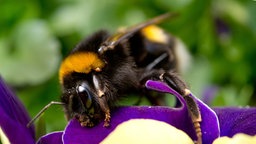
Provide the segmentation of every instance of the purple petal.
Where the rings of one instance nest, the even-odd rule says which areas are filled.
[[[1,128],[11,143],[15,144],[22,143],[30,144],[34,144],[35,142],[34,138],[30,132],[30,130],[25,126],[20,124],[15,120],[10,118],[2,108],[0,108],[0,114],[1,112],[0,119],[0,124]]]
[[[103,127],[103,121],[99,124],[92,128],[85,127],[81,127],[77,120],[71,120],[65,130],[63,137],[63,139],[66,144],[77,143],[90,143],[92,144],[101,142],[102,140],[116,128],[116,126],[125,121],[136,118],[153,119],[166,122],[186,132],[191,138],[195,140],[196,136],[194,130],[193,125],[189,116],[183,97],[163,83],[155,81],[147,81],[147,87],[156,91],[170,93],[175,95],[181,103],[181,106],[177,108],[173,108],[162,106],[153,106],[155,107],[148,106],[126,107],[121,107],[116,109],[112,111],[111,116],[111,123],[110,127]],[[203,142],[207,143],[211,143],[214,139],[218,137],[219,133],[219,130],[217,118],[214,112],[201,102],[201,101],[197,101],[202,113],[207,113],[202,115],[203,122],[201,123],[203,131]]]
[[[0,98],[1,96],[0,103],[0,107],[7,113],[10,118],[14,119],[20,123],[24,125],[26,125],[30,120],[30,118],[25,108],[18,98],[15,95],[7,85],[6,86],[2,78],[0,76]],[[34,128],[31,128],[31,133],[34,133]]]
[[[256,108],[240,108],[230,107],[228,108],[214,108],[215,113],[216,112],[219,119],[220,127],[221,128],[220,135],[223,136],[227,136],[231,137],[236,134],[239,133],[244,133],[250,135],[255,135],[256,133]]]
[[[27,112],[26,112],[24,107],[17,97],[11,92],[11,91],[5,84],[1,77],[0,78],[0,114],[1,112],[0,119],[0,125],[3,131],[9,139],[10,142],[15,143],[28,143],[26,144],[34,143],[35,136],[34,127],[28,128],[26,126],[30,119]]]
[[[37,144],[63,144],[62,139],[63,132],[54,132],[50,133],[42,137],[38,140]]]
[[[200,124],[201,126],[203,143],[207,143],[205,144],[212,143],[218,136],[219,138],[220,131],[218,119],[216,113],[210,108],[200,100],[191,94],[190,96],[193,97],[196,102],[200,110],[202,121]],[[174,90],[163,83],[149,80],[147,85],[151,84],[149,87],[152,89],[162,92],[164,92],[169,93],[174,95],[183,103],[184,107],[188,108],[187,107],[184,100],[182,96]],[[193,140],[197,140],[196,139],[194,131],[193,126],[189,126],[191,127],[187,127],[184,129],[180,129],[186,132],[187,131],[185,130],[189,128],[192,129],[192,133],[187,133]],[[191,121],[191,119],[187,119],[187,121]]]
[[[191,125],[193,129],[192,123],[187,121],[188,117],[186,114],[184,117],[183,113],[178,110],[173,109],[168,107],[157,107],[142,106],[138,107],[121,107],[113,111],[112,116],[111,122],[111,126],[107,128],[103,127],[103,123],[101,123],[92,128],[82,127],[80,126],[79,122],[76,121],[78,120],[71,120],[66,129],[63,138],[64,138],[64,142],[68,144],[75,143],[91,143],[93,144],[98,143],[104,139],[108,134],[116,128],[116,126],[125,121],[136,118],[153,119],[163,121],[173,125],[179,128],[187,129],[185,128],[187,127],[191,127]],[[192,133],[191,129],[186,130],[190,133]]]

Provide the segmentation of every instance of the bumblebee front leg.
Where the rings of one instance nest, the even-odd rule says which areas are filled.
[[[196,103],[192,97],[190,96],[191,94],[190,90],[188,89],[186,85],[176,74],[172,73],[164,73],[159,76],[159,78],[162,82],[163,81],[168,84],[168,85],[174,89],[183,96],[186,102],[188,109],[190,115],[192,120],[197,137],[198,138],[196,143],[198,144],[202,144],[202,134],[200,124],[201,120],[202,122],[200,111]]]
[[[101,97],[99,100],[99,104],[101,109],[104,113],[105,114],[104,123],[104,127],[108,127],[111,119],[110,109],[106,99],[106,97]]]

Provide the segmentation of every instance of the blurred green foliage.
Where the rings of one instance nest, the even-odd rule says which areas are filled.
[[[153,1],[145,0],[128,0],[124,1],[104,0],[27,0],[21,1],[8,0],[0,2],[0,8],[1,12],[0,21],[0,73],[4,78],[16,91],[17,95],[21,98],[32,117],[45,105],[53,100],[59,101],[60,91],[60,87],[58,81],[58,68],[62,57],[67,55],[70,50],[81,40],[86,36],[100,29],[108,29],[112,32],[121,26],[129,26],[146,20],[169,11],[177,12],[181,15],[173,20],[164,22],[162,25],[167,31],[180,38],[186,45],[193,58],[190,69],[183,75],[192,90],[199,98],[206,87],[217,86],[218,90],[212,106],[237,106],[256,105],[255,94],[256,96],[256,64],[255,60],[256,52],[256,1],[252,0],[157,0]],[[62,130],[66,123],[61,106],[53,106],[45,113],[44,118],[47,124],[46,131]]]

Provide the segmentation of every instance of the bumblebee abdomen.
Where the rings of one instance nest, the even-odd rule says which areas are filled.
[[[148,26],[142,29],[141,32],[144,37],[149,40],[149,41],[163,44],[167,44],[169,39],[168,35],[164,32],[164,30],[155,25],[152,25]]]
[[[171,69],[175,67],[174,44],[174,39],[176,39],[159,27],[155,25],[150,25],[138,31],[133,37],[132,36],[129,40],[131,55],[134,59],[136,63],[136,65],[140,68],[144,68],[146,67],[156,59],[162,55],[164,53],[168,54],[167,55],[159,64],[155,65],[155,69],[162,68],[166,70],[167,70]]]

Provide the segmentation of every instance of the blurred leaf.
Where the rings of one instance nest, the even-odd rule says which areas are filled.
[[[13,30],[13,28],[20,24],[19,23],[19,22],[25,19],[34,18],[39,16],[39,10],[37,6],[36,1],[32,1],[28,2],[29,1],[18,2],[14,0],[9,0],[7,1],[1,1],[0,7],[1,11],[0,24],[0,36],[7,36],[3,34],[5,34],[8,33]]]
[[[213,105],[218,106],[247,106],[248,103],[251,98],[253,90],[253,89],[250,85],[246,85],[243,87],[239,89],[235,88],[234,86],[230,85],[231,86],[222,87],[221,92],[220,90],[213,102]]]
[[[256,14],[255,16],[256,10],[256,1],[254,0],[252,1],[247,1],[247,4],[246,2],[247,8],[245,9],[248,9],[249,15],[249,25],[252,30],[253,30],[254,34],[256,34]]]
[[[187,82],[193,93],[199,98],[202,96],[202,92],[204,91],[204,87],[205,88],[209,85],[211,78],[211,70],[210,63],[204,58],[197,58],[190,64],[192,65],[185,75],[184,74],[185,79]]]
[[[19,90],[17,94],[19,95],[22,101],[26,103],[26,107],[30,113],[31,117],[35,116],[41,109],[51,101],[59,101],[60,99],[60,92],[61,92],[57,77],[53,77],[55,78],[51,79],[45,83],[35,86],[23,88],[24,89]],[[59,105],[53,106],[55,105],[53,105],[44,112],[44,117],[46,125],[46,130],[47,132],[63,130],[67,122],[65,118],[65,115],[63,111],[63,107]]]
[[[88,25],[83,23],[84,19],[86,19],[88,20],[91,15],[90,14],[90,5],[85,5],[87,7],[82,7],[83,5],[73,4],[69,4],[58,8],[51,17],[50,22],[56,34],[61,35],[65,35],[70,34],[70,33],[79,31],[82,26],[86,29],[87,26]],[[89,10],[88,11],[88,12],[85,11]]]
[[[20,85],[29,84],[34,85],[42,82],[50,78],[56,71],[58,67],[60,61],[59,44],[57,40],[52,35],[47,26],[43,21],[39,20],[34,20],[32,21],[28,21],[21,23],[17,29],[15,29],[11,36],[5,39],[1,38],[0,58],[0,65],[1,67],[0,72],[3,77],[10,83],[16,85]]]
[[[236,98],[237,97],[237,93],[235,88],[231,86],[226,86],[228,87],[222,87],[214,100],[213,103],[214,106],[237,106],[238,104],[238,102]]]
[[[249,85],[245,85],[244,88],[243,86],[239,94],[239,100],[238,98],[239,105],[246,106],[250,103],[249,102],[251,99],[253,92],[253,87]]]
[[[158,0],[157,3],[159,6],[164,7],[168,7],[169,9],[173,11],[174,10],[183,8],[193,1],[194,0],[170,0],[172,1],[164,0]]]
[[[243,4],[237,0],[224,0],[226,1],[221,0],[217,0],[214,4],[214,7],[218,15],[223,15],[228,17],[232,19],[236,22],[244,25],[248,23],[249,19],[249,17],[247,9],[246,9],[245,5],[241,5]]]
[[[211,56],[214,52],[216,50],[215,39],[214,24],[214,20],[211,14],[210,10],[206,10],[203,14],[201,18],[198,22],[198,38],[197,43],[199,51],[200,54],[204,54],[204,56]]]
[[[36,124],[36,139],[37,139],[46,134],[46,126],[45,121],[42,115],[38,120]]]

